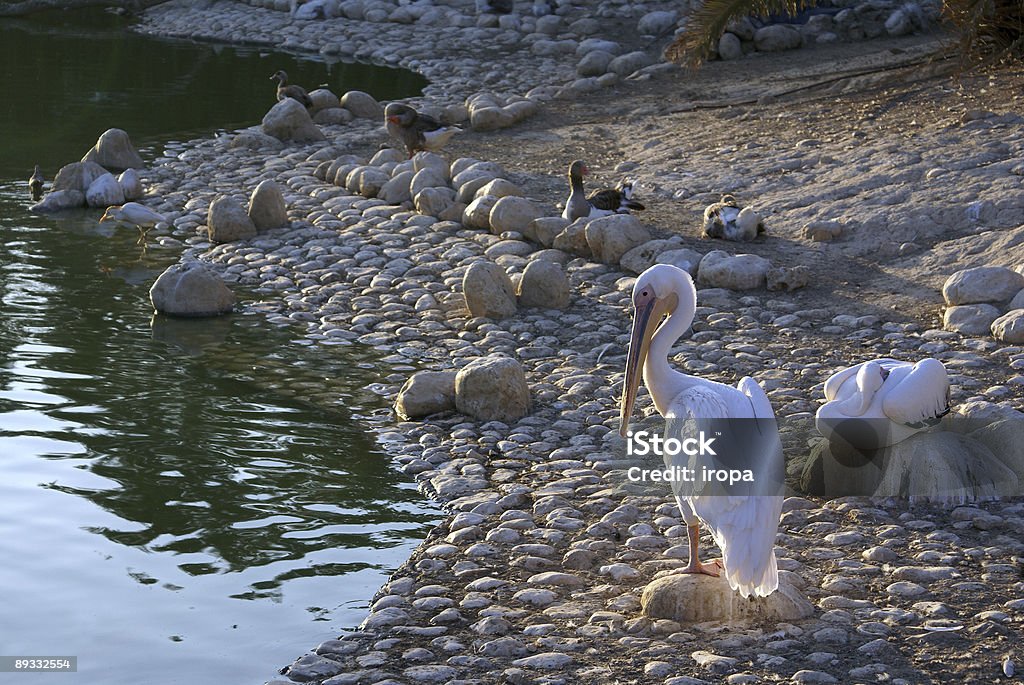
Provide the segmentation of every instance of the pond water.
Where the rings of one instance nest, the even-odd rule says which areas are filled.
[[[274,100],[269,74],[282,67],[301,83],[367,90],[382,99],[413,94],[424,84],[416,75],[379,68],[300,61],[293,56],[201,44],[177,43],[124,34],[109,15],[75,13],[23,21],[0,21],[0,71],[9,89],[0,111],[5,140],[0,156],[0,655],[78,656],[78,675],[0,676],[0,682],[147,684],[261,683],[309,648],[358,624],[374,591],[407,556],[438,516],[375,443],[371,428],[386,420],[386,402],[371,391],[373,381],[391,372],[370,349],[306,345],[297,331],[273,331],[261,317],[240,315],[205,321],[152,320],[147,292],[153,280],[176,257],[140,247],[135,232],[115,231],[97,223],[98,210],[47,218],[30,215],[25,177],[40,162],[49,179],[61,164],[79,159],[106,127],[121,126],[150,159],[170,141],[256,123]]]

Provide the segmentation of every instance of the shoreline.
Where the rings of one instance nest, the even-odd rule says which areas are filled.
[[[683,564],[678,510],[666,493],[625,493],[606,478],[619,459],[615,430],[632,273],[567,254],[563,260],[574,298],[565,312],[525,308],[501,322],[471,317],[461,304],[460,279],[469,264],[488,256],[518,275],[533,253],[496,255],[500,237],[349,193],[315,177],[321,163],[349,153],[369,158],[383,139],[379,123],[357,120],[343,127],[322,127],[339,144],[286,147],[276,151],[229,147],[234,135],[186,142],[186,151],[147,170],[148,187],[174,215],[174,234],[158,238],[215,267],[226,279],[257,287],[266,299],[253,305],[272,323],[306,323],[308,338],[323,344],[369,344],[388,352],[390,362],[432,370],[453,369],[487,353],[513,356],[526,367],[534,411],[514,424],[484,423],[459,415],[396,424],[378,435],[387,452],[450,512],[378,594],[362,627],[341,640],[328,640],[293,665],[290,675],[307,682],[563,682],[575,677],[685,685],[722,681],[842,682],[886,674],[894,684],[923,677],[990,678],[998,667],[991,646],[1011,640],[1019,626],[1024,585],[1013,574],[1013,556],[1024,554],[1019,535],[1024,506],[1009,501],[957,509],[850,498],[826,502],[790,497],[780,530],[780,568],[791,572],[817,607],[815,617],[795,624],[747,627],[686,626],[639,616],[639,593],[657,574]],[[728,382],[748,373],[764,384],[780,417],[812,414],[824,379],[853,354],[908,357],[949,353],[959,403],[978,399],[1022,408],[1020,387],[995,392],[1003,368],[991,360],[1018,361],[1022,349],[940,331],[915,309],[890,322],[867,307],[845,315],[822,303],[813,286],[793,295],[763,291],[707,293],[693,336],[675,348],[684,369]],[[553,123],[551,112],[509,130],[469,135],[456,149],[495,146],[538,148],[557,130],[561,147],[600,147],[570,140],[558,127],[584,120],[592,127],[629,127],[644,115],[617,114],[614,103],[596,111],[588,99],[547,100],[575,76],[571,65],[551,69],[563,83],[528,83],[522,65],[508,65],[504,95],[534,94],[570,123]],[[285,192],[292,228],[269,231],[247,241],[212,246],[203,237],[207,205],[219,193],[242,201],[266,177],[276,180]],[[674,197],[672,162],[662,146],[608,136],[622,159],[635,161],[649,193]],[[563,196],[561,168],[539,178],[515,164],[515,151],[504,152],[507,176],[526,190]],[[437,106],[455,106],[475,91],[464,79],[447,78],[429,85],[422,98]],[[920,639],[922,627],[952,616],[970,624],[965,636]],[[196,12],[166,6],[146,16],[173,36],[179,21],[196,24]],[[230,6],[214,39],[230,41],[248,7]],[[267,36],[292,24],[285,13],[265,11],[258,22]],[[826,152],[842,160],[844,142],[825,140],[809,146],[821,167]],[[712,181],[689,190],[701,198],[734,181],[715,167]],[[448,74],[445,57],[420,59],[424,75]],[[631,94],[666,71],[654,66],[640,82],[620,84]],[[414,29],[396,24],[387,46],[412,38]],[[395,373],[382,381],[393,397],[404,379]],[[294,32],[327,33],[326,22],[311,22]],[[907,576],[921,589],[892,588],[892,580]],[[657,212],[658,239],[673,236]],[[597,352],[611,342],[614,349],[599,362]],[[791,255],[781,249],[771,255],[782,264]],[[974,658],[948,655],[952,644]],[[417,62],[411,51],[394,65]],[[929,576],[912,570],[947,567]],[[680,245],[697,246],[701,242],[684,236]],[[715,659],[694,656],[707,649]]]

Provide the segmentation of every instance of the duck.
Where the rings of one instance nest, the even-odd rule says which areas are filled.
[[[399,103],[389,103],[386,107],[384,113],[386,129],[391,136],[404,144],[408,152],[410,158],[419,150],[435,151],[444,147],[453,136],[463,130],[457,126],[445,125],[428,115],[422,114],[412,107]]]
[[[39,164],[35,165],[33,174],[29,178],[28,183],[32,199],[37,202],[40,200],[43,194],[43,188],[45,180],[41,172]]]
[[[633,199],[633,183],[625,180],[617,184],[616,188],[606,188],[595,191],[588,196],[585,193],[583,177],[590,172],[583,160],[575,160],[570,165],[569,170],[570,194],[566,202],[562,217],[570,221],[585,217],[593,218],[618,213],[627,213],[631,210],[641,211],[646,207]]]
[[[305,89],[297,85],[288,85],[288,75],[283,70],[279,70],[270,77],[270,80],[278,80],[278,85],[276,90],[277,100],[281,101],[287,98],[292,98],[304,105],[307,109],[313,107],[313,102]]]
[[[112,221],[121,224],[132,225],[142,228],[151,228],[157,224],[168,220],[163,215],[139,203],[133,202],[128,202],[121,205],[108,206],[99,222]]]
[[[722,196],[721,200],[706,207],[704,211],[702,237],[709,238],[717,238],[740,242],[749,242],[765,231],[762,219],[751,207],[741,208],[733,196],[728,194]]]
[[[818,432],[830,440],[841,439],[858,449],[876,450],[899,443],[915,434],[933,428],[950,410],[950,386],[946,368],[939,360],[928,358],[913,362],[882,358],[860,363],[841,370],[827,379],[824,386],[825,403],[816,411],[815,422]]]

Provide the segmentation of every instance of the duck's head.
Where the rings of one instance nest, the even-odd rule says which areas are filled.
[[[586,164],[583,160],[575,160],[570,164],[569,173],[570,178],[581,178],[584,176],[589,174],[589,170]]]
[[[391,103],[386,106],[384,114],[386,121],[390,123],[402,126],[406,126],[412,123],[416,115],[416,111],[411,107],[398,103]]]
[[[270,78],[270,80],[276,80],[282,85],[287,82],[287,74],[282,70],[277,70]]]

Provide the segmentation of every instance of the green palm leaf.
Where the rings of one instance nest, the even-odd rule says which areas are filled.
[[[812,0],[706,0],[703,4],[692,12],[684,30],[665,51],[666,57],[674,62],[695,65],[703,61],[713,53],[719,39],[731,21],[750,15],[765,16],[784,13],[795,14],[806,8],[817,4]]]

